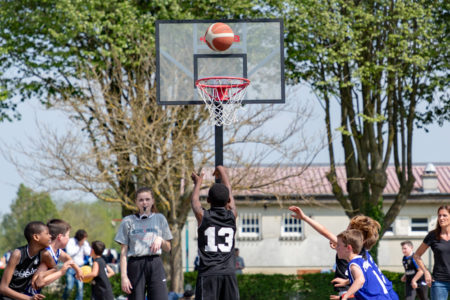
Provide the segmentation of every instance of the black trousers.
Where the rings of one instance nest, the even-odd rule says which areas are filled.
[[[164,270],[162,261],[159,255],[151,255],[153,256],[135,257],[131,257],[128,259],[127,272],[128,277],[132,286],[132,293],[128,296],[128,300],[145,300],[145,294],[147,294],[147,300],[160,300],[168,299],[168,292],[166,279],[166,275]]]
[[[198,276],[197,279],[195,294],[195,300],[239,300],[239,292],[236,275],[234,274],[232,275],[218,275]]]

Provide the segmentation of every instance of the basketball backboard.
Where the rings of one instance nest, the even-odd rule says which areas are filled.
[[[157,103],[163,105],[204,104],[196,90],[195,83],[197,79],[216,76],[244,77],[249,79],[250,83],[243,101],[244,104],[257,103],[285,103],[283,26],[282,19],[256,19],[252,20],[156,20],[156,61]],[[210,49],[205,42],[204,36],[208,26],[217,22],[227,23],[232,29],[235,36],[233,44],[228,50],[221,52],[216,52]]]

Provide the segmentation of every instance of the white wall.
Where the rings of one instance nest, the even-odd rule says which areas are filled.
[[[304,236],[302,240],[280,240],[280,230],[283,213],[288,213],[287,207],[270,206],[265,209],[260,206],[244,206],[240,205],[237,212],[241,214],[259,212],[262,216],[262,239],[253,241],[236,239],[236,247],[240,249],[240,254],[244,259],[246,266],[244,273],[273,273],[296,274],[297,269],[330,269],[334,265],[336,252],[329,247],[329,242],[307,224],[303,227]],[[402,210],[396,221],[394,228],[394,235],[386,235],[380,242],[378,259],[381,268],[393,271],[403,271],[401,263],[402,255],[400,242],[404,240],[411,240],[416,249],[424,239],[424,234],[418,235],[412,235],[409,230],[411,217],[428,217],[431,222],[430,231],[435,225],[438,204],[434,203],[426,205],[408,203]],[[346,229],[348,224],[348,218],[339,206],[327,204],[323,206],[302,205],[304,212],[323,225],[336,235]],[[197,252],[197,244],[196,235],[197,223],[192,213],[188,216],[187,225],[189,240],[188,245],[189,261],[189,270],[193,271],[193,265]],[[423,259],[427,266],[431,261],[431,251],[427,251]],[[186,232],[183,232],[183,253],[186,254]],[[186,258],[184,254],[183,259],[183,267],[186,272]]]

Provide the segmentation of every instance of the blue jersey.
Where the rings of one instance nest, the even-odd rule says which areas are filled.
[[[386,277],[381,271],[373,259],[368,250],[365,250],[366,254],[366,258],[369,263],[370,263],[372,267],[377,273],[382,280],[388,290],[390,296],[392,300],[399,300],[399,298],[397,294],[394,290],[393,287],[392,282],[388,279]]]
[[[362,257],[363,256],[358,255],[353,259],[349,262],[347,271],[349,276],[350,283],[353,284],[354,280],[353,276],[351,272],[351,266],[355,266],[361,269],[364,277],[364,284],[355,294],[355,298],[358,300],[391,300],[388,290],[385,285],[383,281],[380,277],[377,272],[369,262]]]

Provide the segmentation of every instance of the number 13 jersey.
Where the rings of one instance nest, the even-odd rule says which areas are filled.
[[[236,227],[236,219],[232,211],[222,207],[212,207],[208,210],[203,210],[203,216],[201,224],[198,228],[198,254],[200,259],[198,276],[217,275],[230,275],[235,274],[235,261],[234,246]]]

